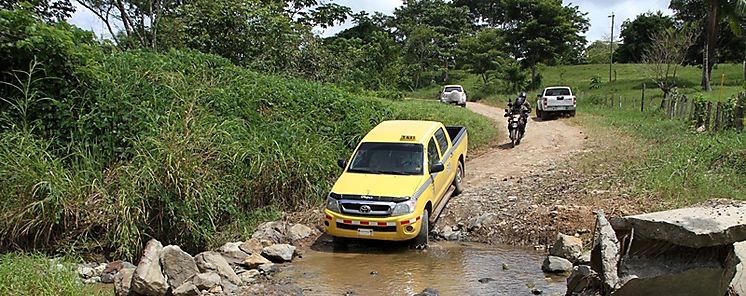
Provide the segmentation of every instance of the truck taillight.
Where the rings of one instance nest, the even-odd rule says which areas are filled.
[[[576,97],[573,96],[573,105],[576,105]]]
[[[543,103],[546,107],[547,103],[547,97],[543,97]]]

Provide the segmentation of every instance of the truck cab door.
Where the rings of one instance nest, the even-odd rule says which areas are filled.
[[[445,167],[444,171],[429,174],[433,182],[434,198],[434,205],[437,205],[440,201],[450,185],[450,180],[449,175],[453,170],[450,164],[443,162],[444,167]],[[432,137],[429,142],[427,147],[428,155],[428,167],[429,167],[439,162],[442,162],[442,156],[436,143],[435,137]]]

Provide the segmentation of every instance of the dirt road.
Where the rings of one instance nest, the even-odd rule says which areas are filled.
[[[531,117],[527,126],[526,135],[519,146],[511,149],[509,143],[502,143],[485,154],[473,159],[469,159],[467,163],[467,181],[469,185],[474,186],[495,180],[529,174],[533,171],[545,169],[549,164],[565,160],[584,145],[584,136],[579,128],[567,124],[561,120],[541,121]],[[478,103],[471,103],[466,107],[472,111],[490,118],[495,122],[501,134],[500,139],[508,139],[507,121],[503,116],[505,110]]]

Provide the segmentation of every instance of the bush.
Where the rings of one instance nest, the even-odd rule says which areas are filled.
[[[93,286],[82,284],[71,264],[60,259],[49,259],[37,254],[11,253],[0,255],[0,295],[32,296],[59,295],[72,296],[107,295],[103,289],[97,291]]]
[[[599,89],[602,85],[601,77],[598,75],[594,75],[590,80],[590,89]]]

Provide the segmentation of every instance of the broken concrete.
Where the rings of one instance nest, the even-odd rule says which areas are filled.
[[[736,272],[730,284],[730,289],[738,295],[746,296],[746,272],[745,268],[746,262],[746,241],[743,242],[739,242],[734,244],[734,255],[739,258],[740,263],[736,267]]]
[[[567,296],[586,295],[593,295],[594,292],[601,290],[601,282],[597,273],[591,269],[591,267],[587,265],[574,266],[572,273],[567,279]]]
[[[676,245],[694,248],[698,248],[727,245],[746,240],[746,206],[733,205],[724,207],[695,207],[623,217],[613,220],[614,228],[620,230],[635,229],[635,234],[656,240],[666,241]]]
[[[603,211],[599,210],[597,214],[596,231],[594,235],[594,245],[591,254],[591,267],[600,277],[604,285],[604,288],[609,291],[614,289],[619,281],[617,267],[620,257],[620,245],[615,232],[608,221],[605,217]]]

